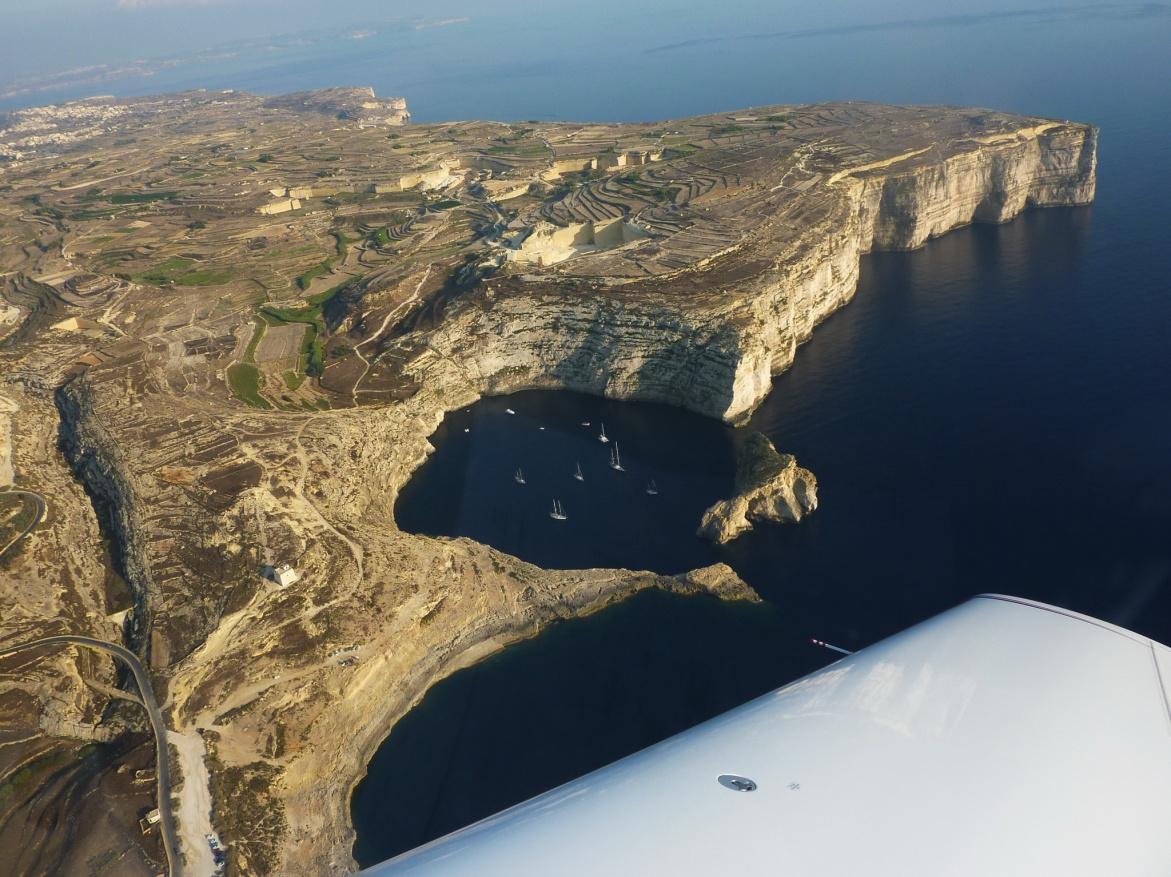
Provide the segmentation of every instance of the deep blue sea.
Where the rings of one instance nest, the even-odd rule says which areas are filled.
[[[543,566],[623,566],[673,572],[718,560],[729,562],[767,601],[753,607],[647,593],[584,620],[563,623],[439,684],[390,734],[352,800],[361,864],[381,860],[616,759],[828,663],[833,655],[807,644],[812,636],[855,650],[983,591],[1004,592],[1056,603],[1171,642],[1171,257],[1167,237],[1171,182],[1171,88],[1165,67],[1171,36],[1165,17],[1104,17],[1087,14],[1021,22],[1011,19],[786,38],[710,42],[654,53],[654,62],[681,72],[682,84],[642,83],[615,94],[609,106],[585,100],[552,69],[541,83],[526,80],[510,99],[534,100],[532,115],[643,118],[770,101],[849,97],[981,105],[1088,121],[1102,128],[1097,202],[1090,208],[1033,211],[1002,227],[979,226],[954,232],[915,252],[866,257],[856,299],[819,327],[749,424],[817,473],[821,508],[799,526],[766,526],[720,550],[693,537],[700,511],[730,487],[738,431],[684,412],[553,392],[489,399],[449,416],[434,438],[439,450],[404,491],[396,513],[405,529],[471,536]],[[620,477],[606,467],[608,449],[594,438],[600,420],[620,444],[628,472]],[[537,96],[552,83],[565,88],[566,102],[543,105]],[[546,514],[556,496],[570,519],[556,524]],[[588,479],[579,485],[569,475],[579,460]],[[523,489],[511,480],[517,465],[526,469]],[[660,486],[659,497],[644,494],[650,477]]]
[[[173,65],[151,77],[92,88],[129,94],[198,86],[274,92],[337,85],[372,85],[382,94],[405,94],[418,121],[459,118],[632,120],[671,117],[759,104],[845,99],[973,105],[1087,121],[1101,126],[1098,198],[1093,207],[1030,212],[1008,225],[958,230],[916,252],[866,257],[857,298],[818,328],[750,423],[819,476],[821,508],[798,527],[766,526],[720,550],[693,537],[700,511],[730,489],[735,447],[744,433],[684,412],[557,393],[520,393],[452,413],[434,437],[439,449],[402,493],[399,523],[416,532],[470,536],[547,567],[620,566],[675,572],[718,560],[729,562],[766,600],[754,606],[647,593],[584,620],[563,623],[437,685],[393,730],[352,799],[359,862],[376,862],[607,763],[817,668],[834,656],[807,644],[811,636],[856,649],[983,591],[1004,592],[1057,603],[1171,642],[1171,101],[1171,11],[1164,5],[969,3],[967,13],[916,0],[809,9],[756,0],[628,4],[606,1],[550,11],[533,2],[468,7],[467,20],[436,26],[371,27],[363,39],[300,41],[226,60]],[[628,472],[616,476],[594,434],[600,421],[619,443]],[[570,520],[553,523],[546,513],[556,497]],[[511,477],[519,465],[528,477],[523,489]],[[580,461],[586,482],[569,477]]]

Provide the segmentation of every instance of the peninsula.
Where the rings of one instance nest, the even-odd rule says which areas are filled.
[[[450,122],[411,124],[405,100],[377,98],[365,88],[273,98],[201,91],[141,99],[92,99],[0,117],[0,483],[45,499],[40,521],[20,494],[0,494],[0,650],[52,636],[89,637],[128,647],[144,664],[168,731],[180,846],[189,864],[212,861],[204,833],[216,834],[237,874],[343,874],[352,869],[349,797],[378,743],[437,680],[556,620],[590,612],[646,587],[753,600],[756,595],[725,566],[672,577],[627,570],[546,571],[469,540],[407,535],[394,525],[395,496],[432,449],[428,439],[447,412],[487,395],[540,386],[669,403],[742,424],[820,321],[851,299],[865,252],[909,248],[970,222],[1004,222],[1029,207],[1088,204],[1094,196],[1097,130],[1085,124],[972,109],[851,103],[766,107],[644,124]],[[88,861],[118,861],[121,874],[154,874],[166,866],[157,833],[141,835],[137,817],[155,806],[151,725],[131,683],[107,657],[69,646],[0,657],[0,847],[19,851],[15,871],[83,873]],[[768,447],[767,476],[800,476],[803,512],[815,505],[812,476]],[[88,790],[116,790],[126,810],[97,813]]]

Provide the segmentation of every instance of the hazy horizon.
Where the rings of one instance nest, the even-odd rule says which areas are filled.
[[[378,3],[360,0],[337,9],[301,0],[44,0],[18,0],[0,37],[0,109],[33,106],[97,94],[131,96],[203,87],[276,93],[321,87],[371,85],[381,94],[404,95],[418,121],[476,117],[627,119],[676,116],[764,103],[796,103],[837,99],[984,104],[989,95],[1008,95],[1011,109],[1059,114],[1062,107],[1041,105],[1048,85],[1020,75],[1018,61],[1059,36],[1068,62],[1105,84],[1115,71],[1093,68],[1102,42],[1124,37],[1134,42],[1134,18],[1148,20],[1131,62],[1152,65],[1153,76],[1171,30],[1171,7],[1165,4],[967,3],[945,7],[920,0],[897,0],[878,9],[858,1],[820,9],[750,0],[718,5],[679,0],[639,9],[610,0],[584,8],[549,10],[534,0],[517,0],[489,10],[471,1]],[[880,51],[867,36],[884,33]]]

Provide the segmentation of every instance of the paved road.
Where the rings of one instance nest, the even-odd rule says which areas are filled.
[[[171,785],[165,723],[153,692],[149,677],[136,655],[122,646],[93,638],[76,635],[62,635],[49,637],[0,649],[0,657],[22,651],[57,644],[72,644],[103,651],[126,663],[133,675],[149,717],[155,737],[157,778],[158,782],[157,794],[162,836],[167,857],[170,877],[182,877],[182,866],[174,817],[171,806]]]
[[[46,504],[44,498],[38,494],[30,491],[11,489],[0,492],[5,494],[19,496],[32,500],[36,507],[36,513],[32,521],[16,536],[0,549],[0,557],[14,546],[40,524],[46,514]]]

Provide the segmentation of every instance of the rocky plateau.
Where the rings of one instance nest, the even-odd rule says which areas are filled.
[[[433,449],[428,440],[447,413],[487,395],[540,386],[669,403],[740,425],[821,321],[851,299],[866,252],[910,248],[971,222],[1006,222],[1027,208],[1085,205],[1094,198],[1097,130],[1089,125],[982,110],[847,103],[768,107],[646,124],[495,123],[406,124],[406,104],[351,90],[281,99],[202,92],[129,100],[98,100],[12,115],[0,137],[0,325],[0,476],[46,499],[47,517],[0,559],[0,647],[68,631],[128,645],[148,664],[181,769],[176,804],[185,859],[205,861],[204,830],[220,834],[234,875],[346,874],[353,869],[349,798],[375,748],[436,681],[558,620],[595,611],[644,587],[750,601],[756,594],[723,565],[672,577],[630,570],[544,570],[472,541],[405,534],[393,520],[397,493]],[[131,784],[145,726],[124,673],[96,655],[70,649],[0,657],[0,849],[22,850],[13,873],[76,872],[104,856],[128,874],[156,874],[165,864],[156,837],[136,835],[152,789]],[[761,519],[796,520],[816,507],[816,480],[790,457],[752,438],[731,500],[710,510],[702,529],[723,541]],[[71,804],[125,779],[104,820],[80,818]],[[301,580],[282,588],[261,575],[275,563],[293,564]]]

